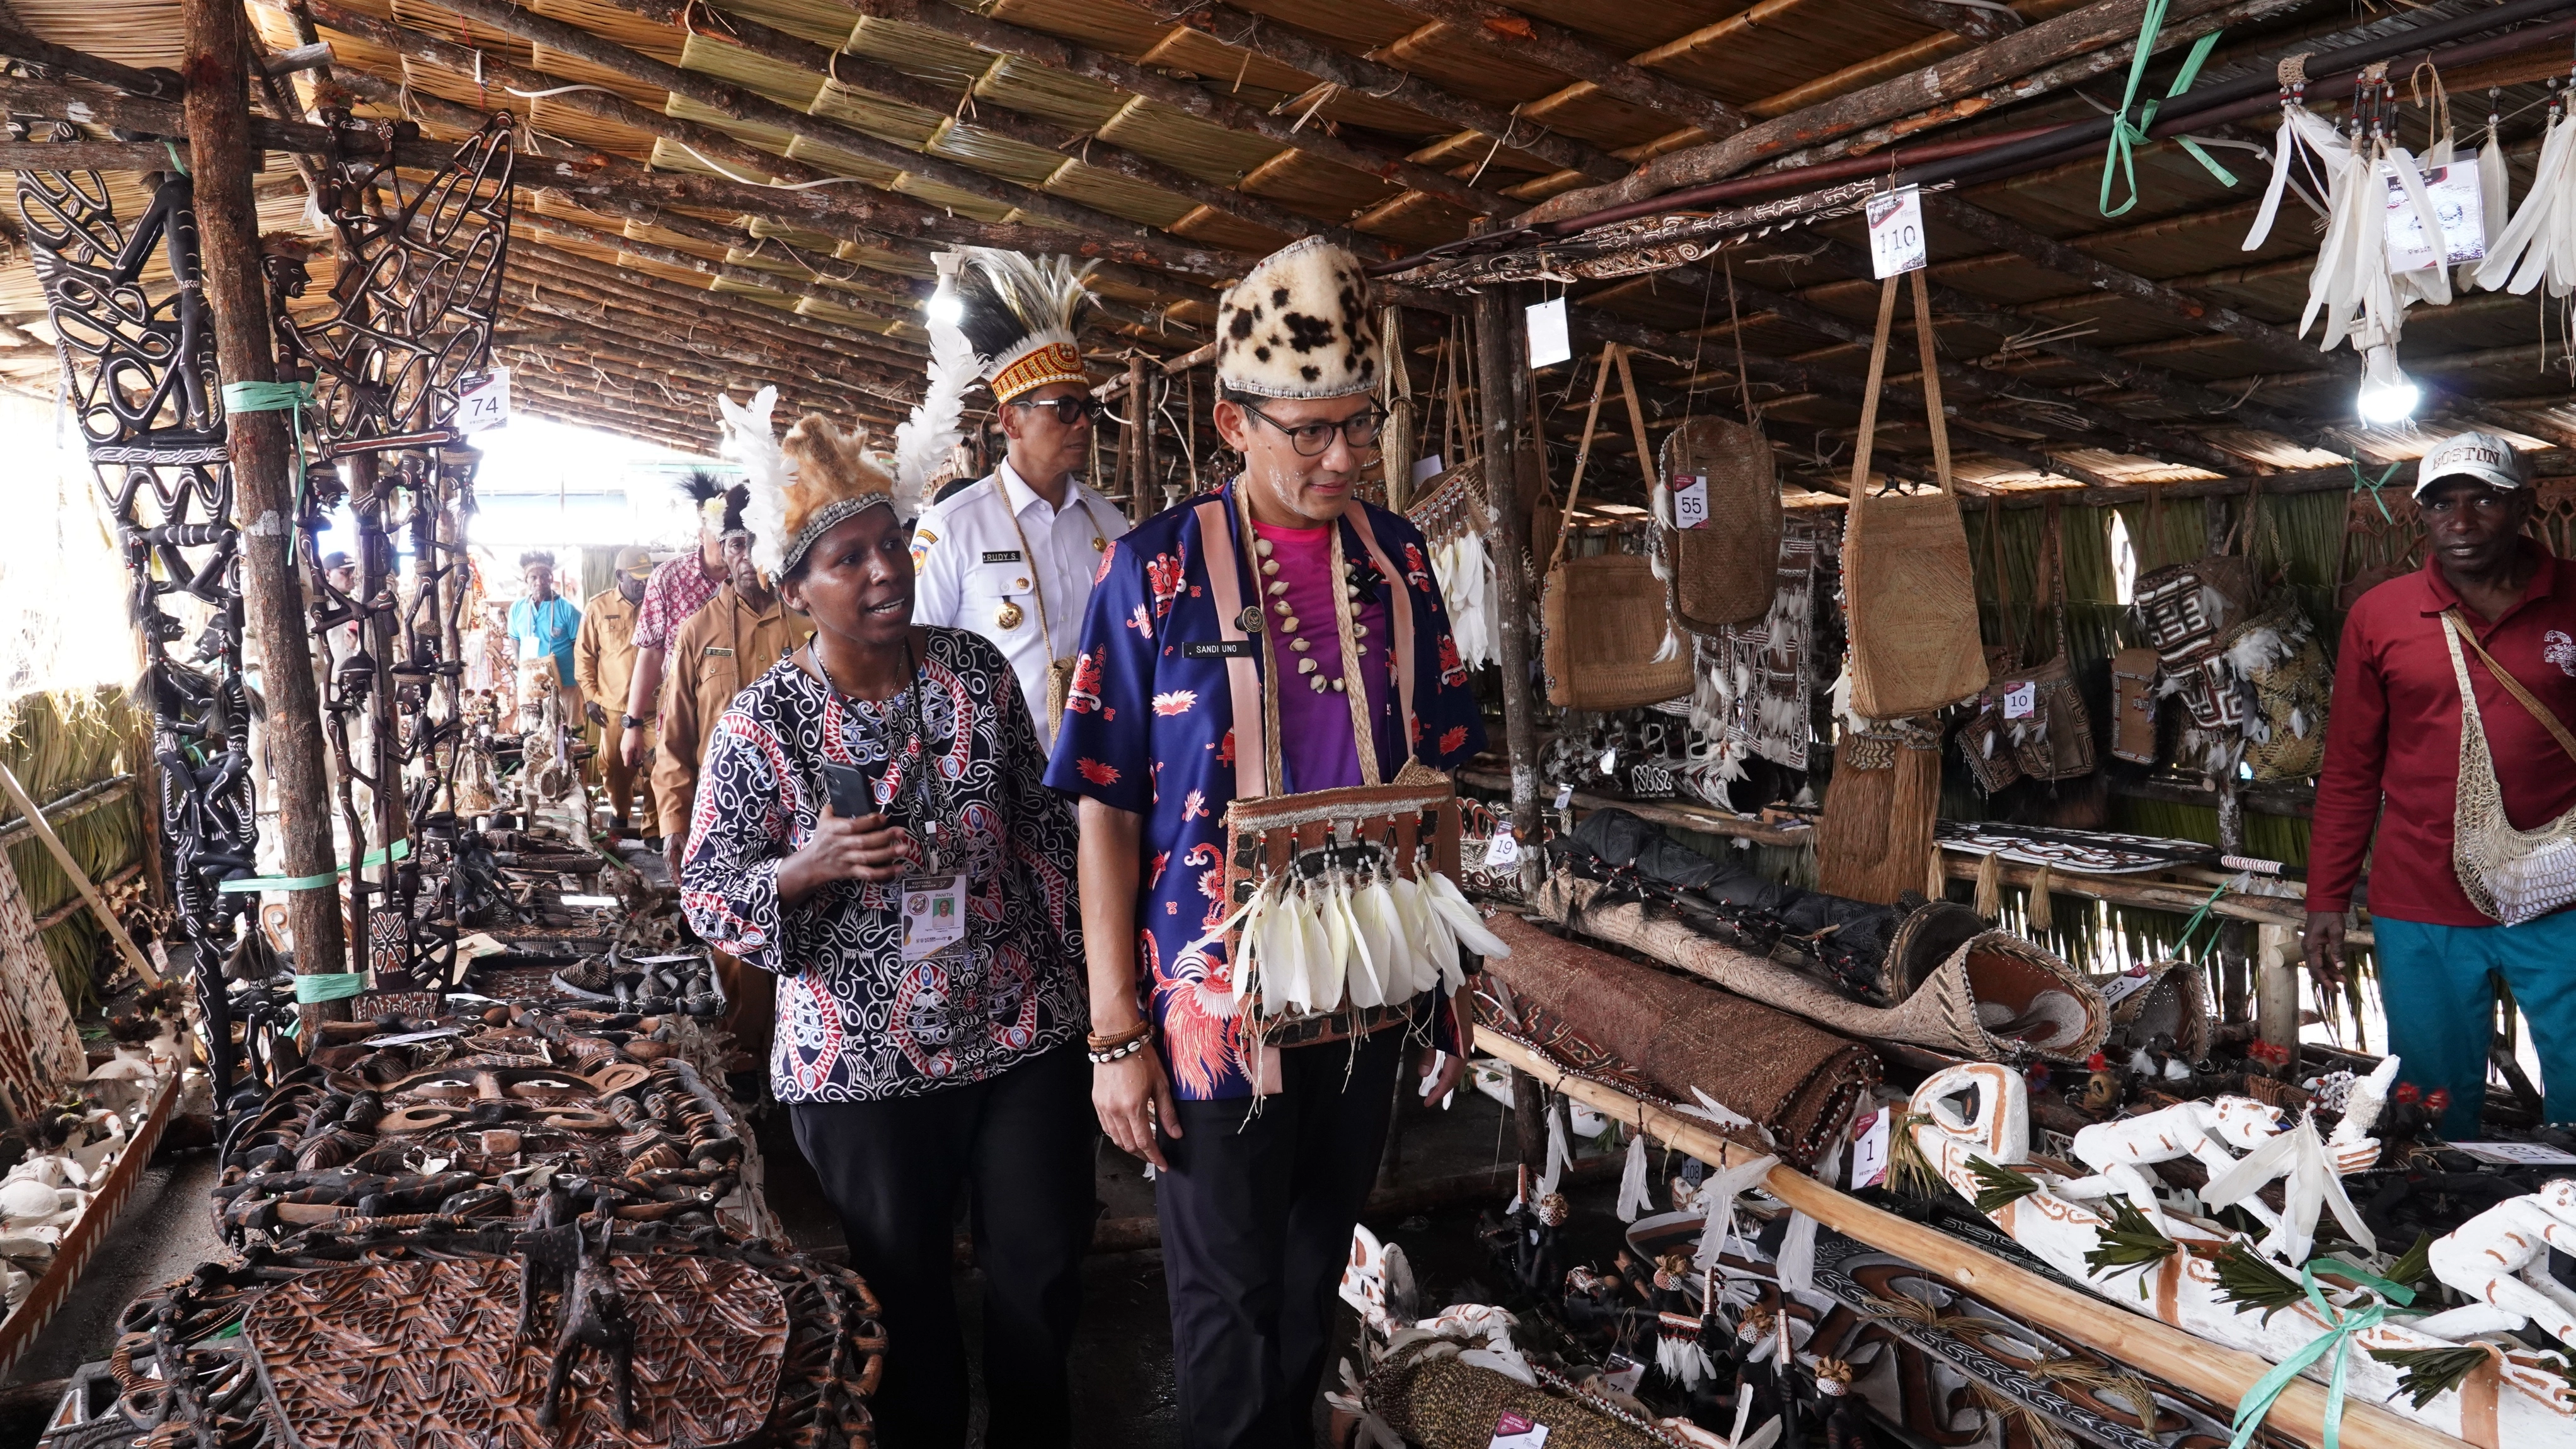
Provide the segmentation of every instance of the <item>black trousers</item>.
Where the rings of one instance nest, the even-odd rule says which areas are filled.
[[[798,1143],[846,1227],[850,1265],[880,1297],[888,1342],[884,1373],[872,1407],[884,1449],[957,1449],[967,1441],[969,1377],[952,1280],[954,1210],[961,1181],[971,1186],[973,1240],[985,1280],[983,1331],[989,1443],[1045,1449],[1072,1442],[1067,1360],[1081,1299],[1080,1270],[1096,1217],[1090,1069],[1078,1040],[992,1078],[913,1098],[861,1103],[793,1104],[790,1114]]]
[[[1157,1175],[1157,1205],[1170,1303],[1183,1449],[1306,1449],[1313,1443],[1312,1411],[1325,1368],[1338,1280],[1380,1160],[1405,1031],[1376,1032],[1354,1054],[1348,1042],[1302,1047],[1281,1052],[1283,1089],[1265,1098],[1177,1103],[1183,1136],[1161,1138],[1171,1170]]]

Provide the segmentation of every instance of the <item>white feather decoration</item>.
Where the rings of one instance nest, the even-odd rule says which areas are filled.
[[[783,571],[786,502],[785,491],[792,476],[792,467],[782,450],[771,420],[777,400],[777,388],[765,385],[744,406],[720,392],[717,399],[725,433],[720,452],[744,466],[747,496],[743,508],[744,523],[753,533],[754,562],[773,576]]]
[[[895,477],[901,494],[927,496],[928,485],[963,435],[962,416],[964,395],[978,381],[979,363],[974,346],[954,323],[934,322],[930,328],[931,358],[923,400],[912,409],[909,419],[896,427]],[[962,258],[953,251],[934,257],[945,287]]]
[[[1651,1203],[1648,1182],[1648,1159],[1645,1134],[1638,1132],[1631,1135],[1616,1206],[1617,1214],[1622,1222],[1634,1223]]]
[[[2576,288],[2576,117],[2553,118],[2535,167],[2532,184],[2520,208],[2493,243],[2474,274],[2478,286],[2488,289],[2503,287],[2518,295],[2529,293],[2546,278],[2550,297],[2563,297]]]

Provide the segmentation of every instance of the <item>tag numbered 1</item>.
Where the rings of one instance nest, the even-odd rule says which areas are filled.
[[[454,417],[454,426],[459,433],[469,434],[500,427],[509,421],[511,406],[509,368],[494,368],[489,373],[460,379],[458,407]]]
[[[1870,197],[1865,207],[1874,277],[1882,280],[1927,266],[1926,235],[1918,187],[1910,186]]]

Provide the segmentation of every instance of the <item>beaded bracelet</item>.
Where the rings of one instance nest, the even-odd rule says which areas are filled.
[[[1128,1027],[1111,1033],[1092,1032],[1087,1034],[1087,1046],[1094,1052],[1108,1051],[1140,1040],[1149,1039],[1153,1029],[1151,1021],[1141,1019]]]
[[[1087,1056],[1090,1062],[1096,1065],[1104,1065],[1118,1061],[1141,1052],[1151,1042],[1149,1037],[1140,1036],[1119,1046],[1103,1050],[1088,1051]]]

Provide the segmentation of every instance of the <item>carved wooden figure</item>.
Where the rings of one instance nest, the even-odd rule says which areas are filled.
[[[586,1350],[597,1350],[606,1360],[614,1395],[613,1418],[620,1430],[631,1427],[633,1389],[632,1364],[636,1332],[608,1252],[615,1219],[602,1214],[595,1253],[585,1236],[570,1289],[564,1297],[563,1321],[538,1418],[541,1427],[553,1428],[559,1421],[562,1396],[573,1370]]]

